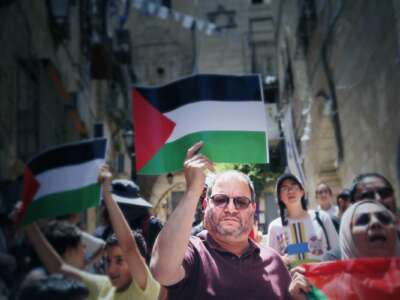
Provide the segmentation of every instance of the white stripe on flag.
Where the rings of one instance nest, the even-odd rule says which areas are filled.
[[[174,141],[188,134],[197,132],[208,131],[261,131],[266,132],[266,114],[264,102],[258,101],[228,102],[229,101],[202,101],[199,102],[187,104],[165,114],[169,118],[175,122],[176,126],[170,137],[168,138],[167,143]]]
[[[39,191],[38,191],[33,200],[34,201],[47,195],[81,188],[97,182],[99,171],[99,167],[104,163],[104,159],[95,159],[81,164],[68,166],[54,169],[38,174],[35,178],[39,181],[40,185]]]

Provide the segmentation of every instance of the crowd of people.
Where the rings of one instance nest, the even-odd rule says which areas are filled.
[[[221,172],[206,181],[207,173],[215,172],[213,162],[198,151],[203,146],[200,141],[188,149],[184,167],[186,192],[163,227],[159,219],[150,215],[151,204],[139,195],[139,188],[134,182],[124,179],[113,179],[109,167],[105,165],[99,170],[99,182],[102,187],[102,208],[104,222],[93,235],[79,228],[79,213],[31,224],[22,229],[15,226],[11,216],[1,216],[0,247],[0,299],[55,299],[59,300],[90,299],[305,299],[312,286],[301,264],[364,258],[400,256],[400,225],[393,185],[379,173],[359,174],[348,189],[343,189],[334,201],[334,193],[326,182],[317,185],[315,196],[319,206],[310,210],[304,182],[292,174],[286,173],[279,177],[276,183],[276,199],[279,209],[279,217],[271,221],[265,239],[261,240],[254,232],[254,219],[256,211],[256,196],[253,184],[247,174],[234,170]],[[202,209],[202,221],[195,229],[192,224],[200,200]]]

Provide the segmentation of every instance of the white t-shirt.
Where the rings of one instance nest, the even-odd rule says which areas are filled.
[[[323,256],[328,250],[326,238],[323,230],[316,218],[316,214],[314,210],[308,210],[306,217],[299,220],[288,218],[288,225],[283,227],[281,219],[280,217],[272,221],[269,226],[268,231],[267,245],[275,249],[282,255],[288,255],[292,260],[292,265],[296,265],[303,262],[317,261],[321,261]],[[330,242],[330,250],[339,246],[338,235],[331,220],[329,215],[323,211],[319,211],[319,214],[321,221],[325,228]]]
[[[332,216],[334,217],[338,217],[339,211],[339,209],[337,205],[331,205],[329,209],[325,210],[319,205],[318,204],[317,210],[321,210],[327,213],[332,217]]]

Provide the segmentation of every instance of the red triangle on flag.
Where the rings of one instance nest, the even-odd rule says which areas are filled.
[[[165,143],[168,139],[176,125],[177,124],[165,116],[149,103],[137,89],[133,89],[133,115],[132,113],[135,131],[135,138],[136,170],[139,171],[155,156],[160,148],[164,146]]]
[[[19,209],[16,219],[17,224],[21,221],[25,214],[28,208],[40,186],[40,184],[36,179],[28,166],[25,168],[24,175],[23,191],[22,200],[22,205]]]

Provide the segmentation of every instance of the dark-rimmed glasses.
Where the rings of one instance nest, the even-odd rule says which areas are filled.
[[[244,196],[230,197],[224,194],[215,194],[210,197],[211,200],[213,204],[217,207],[221,208],[225,208],[228,204],[230,200],[231,198],[232,200],[234,205],[237,210],[243,210],[249,207],[250,203],[252,203],[252,200]]]
[[[388,187],[384,187],[375,189],[367,190],[366,190],[362,192],[357,196],[357,200],[372,199],[376,199],[376,196],[379,195],[379,197],[383,199],[386,198],[393,196],[393,189],[392,189]]]

